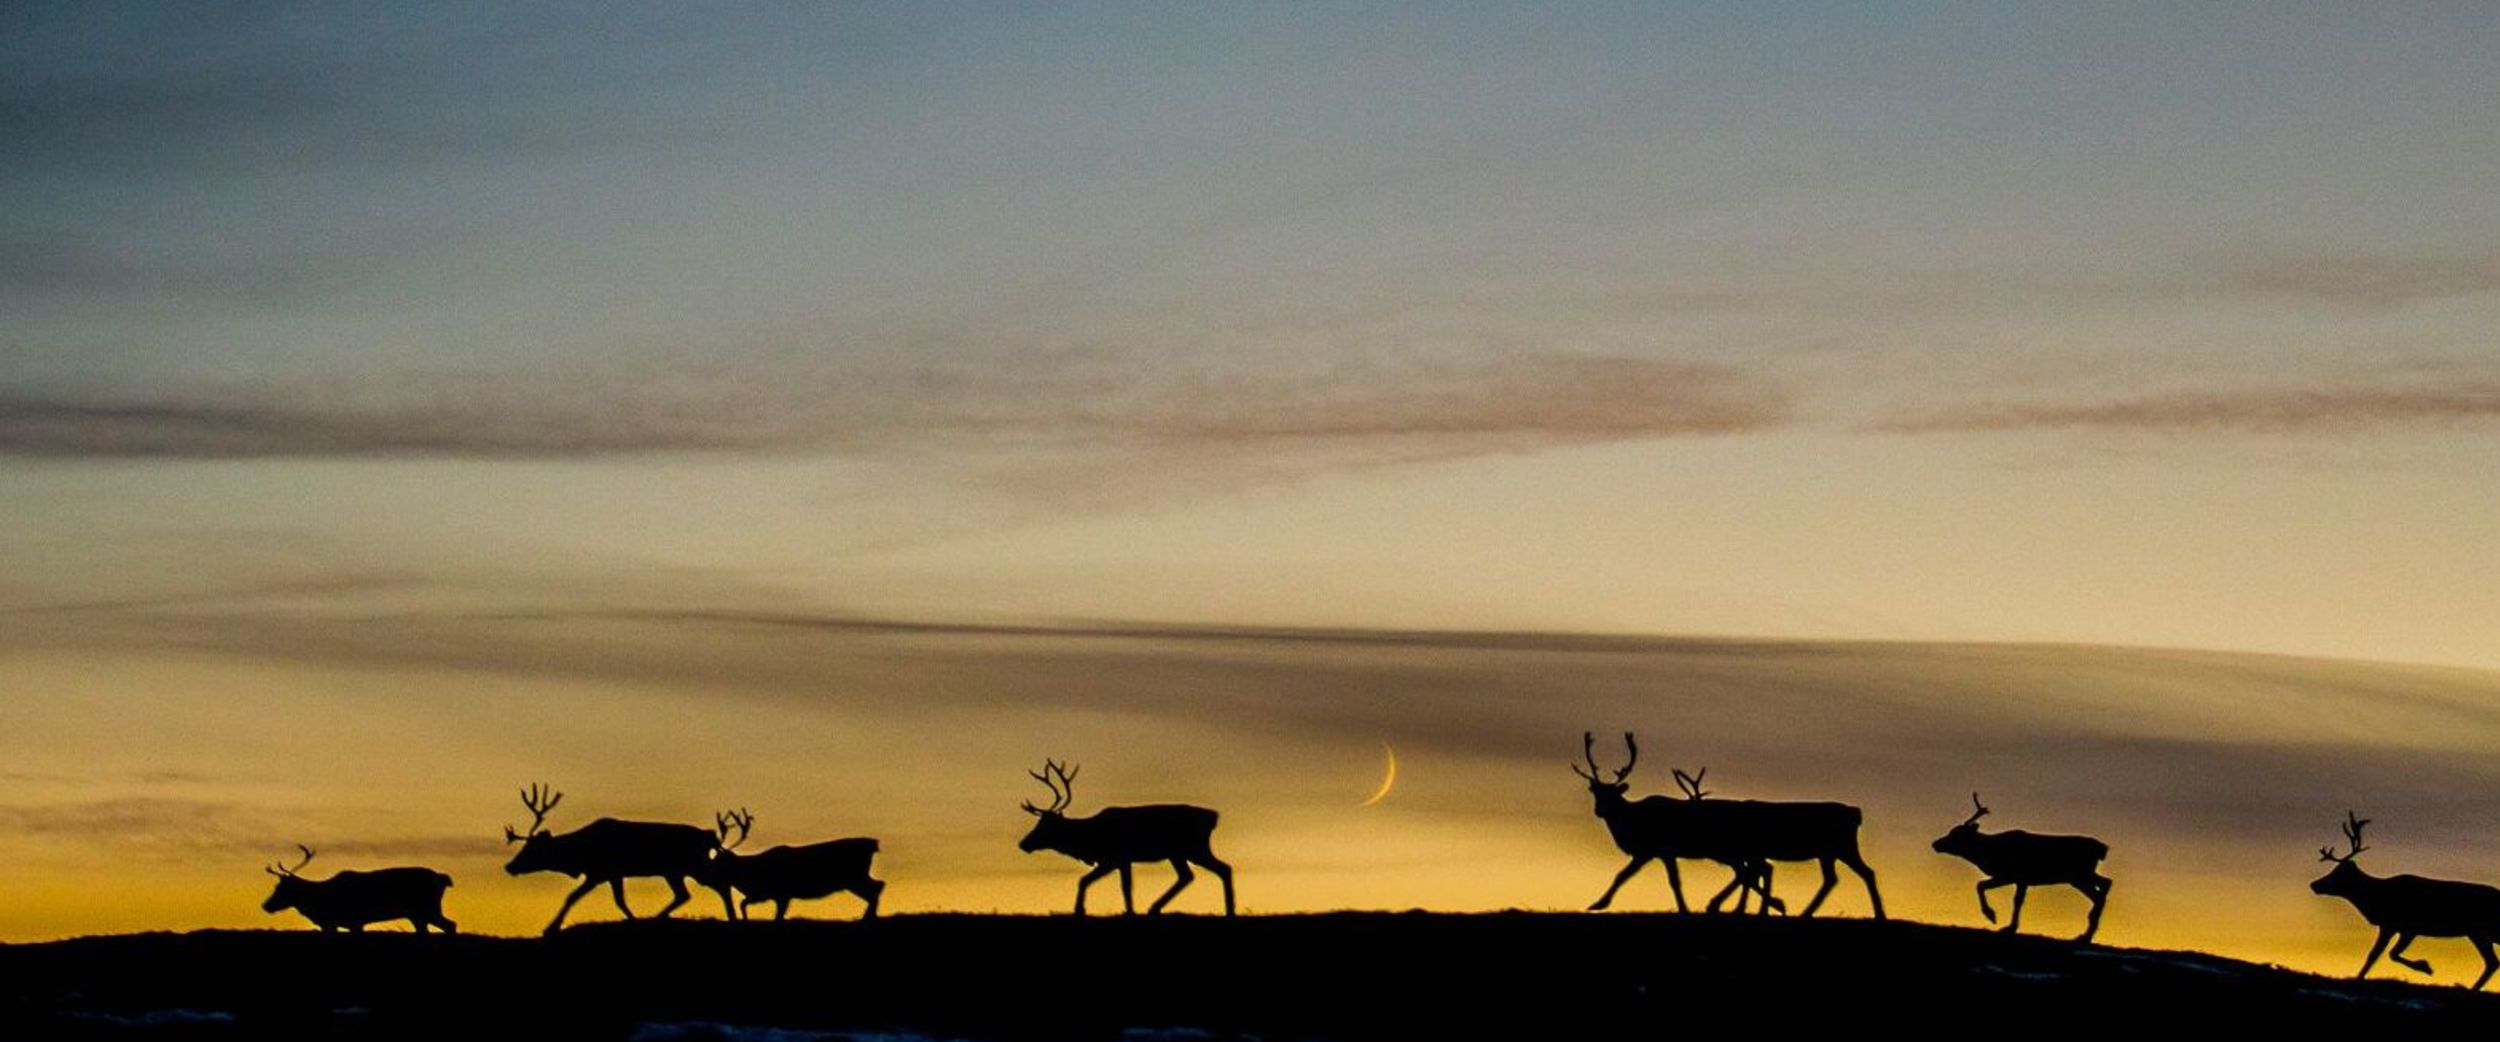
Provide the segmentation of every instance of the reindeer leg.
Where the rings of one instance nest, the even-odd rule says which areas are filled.
[[[2494,939],[2487,937],[2477,937],[2471,939],[2476,950],[2481,956],[2485,967],[2473,986],[2473,990],[2480,991],[2500,967],[2500,954],[2494,953]]]
[[[1776,912],[1784,916],[1786,912],[1785,904],[1773,895],[1772,887],[1775,868],[1773,862],[1765,860],[1757,863],[1757,883],[1762,900],[1761,914],[1768,916]]]
[[[2111,882],[2108,878],[2094,874],[2089,877],[2089,884],[2078,884],[2078,888],[2084,892],[2091,902],[2086,929],[2076,940],[2083,943],[2090,943],[2096,933],[2104,911]]]
[[[1737,894],[1740,903],[1738,909],[1741,914],[1745,897],[1750,892],[1744,889],[1748,880],[1746,867],[1741,862],[1734,867],[1735,873],[1730,882],[1714,894],[1705,904],[1705,914],[1718,914],[1727,897]]]
[[[637,918],[628,905],[622,876],[608,879],[613,899],[626,919]]]
[[[866,910],[863,918],[873,919],[877,916],[880,898],[885,885],[881,880],[866,879],[851,889],[866,902]]]
[[[739,906],[733,903],[732,888],[727,886],[721,886],[712,888],[720,898],[723,905],[725,918],[734,921],[743,918],[742,912]]]
[[[1079,880],[1074,913],[1079,916],[1085,915],[1085,898],[1088,888],[1096,882],[1116,870],[1118,866],[1105,864],[1096,866]]]
[[[2431,975],[2433,971],[2427,960],[2416,958],[2407,958],[2404,953],[2410,944],[2415,940],[2417,935],[2408,933],[2398,936],[2392,948],[2388,951],[2387,956],[2391,961],[2423,975]]]
[[[2017,882],[2010,916],[2008,922],[2002,929],[2006,933],[2018,932],[2020,918],[2029,887],[2028,883]]]
[[[1148,914],[1158,914],[1180,892],[1194,880],[1194,873],[1185,859],[1175,858],[1169,861],[1176,873],[1176,879],[1172,886],[1149,907]]]
[[[1981,912],[1986,921],[1994,925],[1998,920],[1997,913],[1988,900],[1988,894],[1990,890],[2010,885],[2010,881],[1987,878],[1976,885],[1976,892]]]
[[[1124,906],[1124,914],[1131,915],[1136,914],[1133,897],[1133,864],[1124,863],[1119,866],[1118,871]]]
[[[1842,859],[1862,881],[1867,888],[1873,918],[1880,921],[1885,919],[1886,915],[1874,872],[1864,861],[1862,855],[1853,849]]]
[[[1662,859],[1666,870],[1678,913],[1683,914],[1689,911],[1682,888],[1679,859],[1670,855]]]
[[[1594,911],[1607,909],[1621,887],[1652,859],[1647,856],[1639,856],[1632,859],[1629,864],[1617,874],[1612,883],[1605,891],[1587,910]],[[1669,861],[1671,873],[1673,861]]]
[[[2355,979],[2365,978],[2387,947],[2394,934],[2393,929],[2382,927],[2365,959],[2364,964]]]
[[[775,913],[774,920],[777,922],[786,920],[788,910],[791,904],[791,900],[787,898],[780,898],[775,900]]]
[[[552,935],[560,930],[569,912],[579,900],[601,882],[595,878],[587,878],[565,898],[554,918],[544,930],[545,934]]]
[[[1811,917],[1824,902],[1837,883],[1837,877],[1834,858],[1826,857],[1819,860],[1822,877],[1821,885],[1812,899],[1800,914],[1800,918]]]
[[[1229,864],[1217,858],[1209,851],[1194,858],[1195,862],[1219,878],[1223,891],[1225,914],[1229,917],[1235,915],[1235,906],[1232,868]]]
[[[666,919],[677,909],[690,901],[690,892],[682,876],[667,876],[665,878],[672,891],[673,899],[669,904],[657,913],[657,918]]]

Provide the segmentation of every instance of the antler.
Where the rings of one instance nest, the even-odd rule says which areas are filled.
[[[1979,820],[1991,811],[1980,802],[1978,794],[1974,791],[1971,795],[1975,810],[1973,814],[1962,824],[1966,826],[1975,826]]]
[[[2321,848],[2321,860],[2333,862],[2349,862],[2367,848],[2362,844],[2362,830],[2370,823],[2370,819],[2360,819],[2348,809],[2346,822],[2342,825],[2342,831],[2350,849],[2342,855],[2335,854],[2332,846]]]
[[[1059,780],[1060,802],[1053,810],[1063,810],[1073,802],[1073,783],[1078,767],[1054,764],[1049,767],[1057,776]]]
[[[1674,769],[1672,773],[1676,784],[1689,800],[1701,800],[1708,794],[1702,783],[1708,769],[1704,766],[1699,771],[1689,774],[1680,769]]]
[[[291,867],[282,866],[275,863],[267,867],[266,871],[273,875],[286,878],[292,878],[314,858],[315,852],[307,846],[299,843],[297,848],[302,852],[303,858]]]
[[[1598,774],[1604,770],[1594,758],[1594,732],[1584,732],[1583,757],[1588,767],[1585,771],[1578,765],[1572,765],[1573,772],[1593,784],[1599,784]],[[1638,759],[1639,751],[1633,733],[1628,731],[1623,734],[1629,755],[1626,764],[1613,772],[1612,783],[1619,784],[1630,774]]]
[[[748,837],[755,819],[751,812],[742,807],[736,812],[717,812],[715,829],[721,850],[731,850],[742,844]],[[737,840],[731,841],[728,837],[733,827],[737,833]]]
[[[526,833],[518,832],[508,825],[505,828],[507,843],[518,842],[538,833],[546,816],[564,798],[561,792],[553,792],[542,783],[534,783],[520,791],[524,807],[533,813],[533,821]]]
[[[1021,806],[1026,812],[1039,816],[1060,813],[1072,802],[1072,785],[1078,769],[1061,765],[1055,760],[1046,760],[1045,768],[1040,771],[1028,771],[1029,775],[1044,784],[1052,794],[1052,803],[1046,808],[1037,807],[1030,801],[1025,801]]]

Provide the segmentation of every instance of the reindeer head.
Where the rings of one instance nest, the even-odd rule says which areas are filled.
[[[562,799],[563,793],[553,792],[544,784],[534,784],[520,791],[525,808],[533,812],[533,821],[526,832],[505,826],[506,844],[521,843],[522,847],[507,864],[506,870],[511,876],[550,870],[554,867],[547,862],[549,846],[545,841],[551,838],[551,833],[542,827],[545,817]]]
[[[264,870],[278,879],[271,896],[263,903],[264,912],[274,913],[297,907],[312,882],[300,878],[297,873],[314,858],[314,850],[299,843],[302,859],[292,866],[273,863]]]
[[[1584,770],[1578,763],[1571,765],[1574,772],[1586,781],[1590,792],[1602,806],[1622,800],[1628,790],[1626,779],[1637,762],[1638,748],[1633,733],[1628,731],[1623,734],[1629,757],[1622,768],[1611,771],[1611,780],[1600,777],[1605,773],[1594,758],[1594,738],[1592,732],[1584,732],[1583,758],[1587,765]]]
[[[1020,843],[1020,849],[1028,853],[1055,848],[1065,823],[1064,811],[1072,801],[1072,788],[1077,769],[1048,759],[1043,770],[1027,772],[1047,787],[1052,795],[1052,802],[1045,808],[1028,801],[1022,803],[1022,809],[1037,819],[1034,827]]]
[[[1967,856],[1980,836],[1977,822],[1990,811],[1980,801],[1977,793],[1973,792],[1971,796],[1975,811],[1963,822],[1955,826],[1944,835],[1933,842],[1932,847],[1938,853],[1956,856]]]
[[[698,884],[719,891],[736,884],[743,859],[733,851],[747,840],[755,820],[754,815],[743,807],[736,811],[716,812],[714,830],[718,848],[707,862],[699,868],[693,877]],[[724,901],[729,896],[723,892]]]
[[[2349,810],[2342,830],[2348,847],[2347,851],[2339,855],[2332,846],[2321,848],[2320,853],[2321,860],[2334,863],[2335,867],[2311,884],[2312,892],[2320,895],[2350,897],[2363,881],[2370,878],[2355,862],[2357,855],[2367,848],[2362,844],[2362,830],[2369,823],[2369,819],[2360,819]]]

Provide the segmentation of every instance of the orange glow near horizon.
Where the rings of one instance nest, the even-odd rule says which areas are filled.
[[[2370,866],[2471,877],[2482,837],[2434,785],[2476,775],[2500,743],[2500,677],[2476,672],[2126,649],[1362,635],[883,632],[732,622],[346,620],[317,624],[228,618],[187,623],[188,652],[14,650],[8,675],[52,698],[8,704],[0,856],[14,866],[0,941],[150,929],[303,927],[259,912],[265,865],[304,841],[323,852],[312,871],[425,863],[456,876],[448,911],[472,931],[521,935],[541,925],[570,883],[502,873],[501,825],[524,822],[517,785],[546,779],[569,794],[549,825],[561,831],[602,815],[705,823],[718,807],[752,807],[758,845],[875,834],[888,912],[1065,910],[1081,865],[1018,851],[1027,769],[1049,754],[1084,763],[1076,811],[1122,802],[1196,801],[1224,812],[1215,848],[1238,867],[1244,911],[1578,909],[1622,863],[1568,770],[1581,727],[1644,734],[1635,793],[1659,790],[1670,766],[1710,766],[1713,791],[1732,797],[1846,799],[1867,809],[1865,847],[1896,917],[1979,927],[1968,866],[1926,850],[1978,787],[2008,828],[2096,833],[2114,846],[2108,945],[2205,950],[2329,973],[2348,973],[2369,935],[2349,909],[2304,889],[2348,797],[2381,820]],[[2036,891],[2025,927],[2059,935],[2080,929],[2080,898]],[[1664,875],[1654,868],[1626,889],[1618,908],[1668,908]],[[1399,785],[1379,807],[1355,805],[1378,785],[1382,740],[1401,750]],[[266,639],[261,626],[283,626],[297,659],[218,651]],[[1782,864],[1778,891],[1794,904],[1812,891],[1812,865]],[[1697,903],[1724,881],[1721,868],[1688,864],[1686,895]],[[1829,911],[1864,916],[1863,890],[1844,872]],[[632,887],[639,911],[656,910],[665,890],[648,880]],[[1176,910],[1212,911],[1213,887],[1185,893]],[[813,917],[857,914],[840,898],[800,908]],[[1148,897],[1169,877],[1152,865],[1138,875]],[[2403,785],[2380,766],[2399,762],[2422,774]],[[576,919],[615,914],[595,895]],[[367,658],[387,629],[389,662]],[[719,914],[700,892],[689,913]]]

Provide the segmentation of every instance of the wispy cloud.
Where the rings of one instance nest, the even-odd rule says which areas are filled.
[[[1888,420],[1874,425],[1874,429],[1894,433],[1997,432],[2067,429],[2171,431],[2328,432],[2423,424],[2481,423],[2500,419],[2500,382],[2477,382],[2445,387],[2415,388],[2340,388],[2185,392],[2079,403],[2035,402],[1974,406]]]
[[[2199,842],[2263,842],[2296,851],[2356,793],[2423,817],[2470,818],[2472,794],[2500,779],[2484,750],[2500,728],[2491,673],[2219,653],[2055,646],[1789,642],[1485,633],[1126,626],[952,626],[865,617],[747,612],[637,612],[203,620],[181,637],[194,650],[379,669],[399,678],[440,670],[687,686],[714,712],[740,712],[722,693],[781,708],[834,706],[902,733],[925,733],[928,713],[976,712],[1083,730],[1082,720],[1161,720],[1214,730],[1233,743],[1362,749],[1388,735],[1421,757],[1497,764],[1567,797],[1528,805],[1523,814],[1584,813],[1560,768],[1583,729],[1653,731],[1656,768],[1710,766],[1732,793],[1784,796],[1847,788],[1879,807],[1952,819],[1967,785],[1984,785],[2016,802]],[[0,830],[184,836],[200,806],[173,800],[0,809]],[[381,837],[365,854],[478,855],[479,840]],[[288,834],[247,822],[207,830],[239,846]],[[852,664],[876,682],[826,688],[828,657]],[[1510,779],[1490,773],[1479,784],[1494,792]],[[1493,800],[1469,813],[1501,814]]]
[[[1100,359],[1062,367],[934,368],[798,376],[767,374],[607,384],[528,378],[431,382],[416,394],[371,387],[262,389],[151,395],[77,395],[21,391],[0,393],[0,455],[190,459],[301,457],[577,458],[675,452],[780,452],[926,443],[931,438],[977,443],[1123,444],[1202,451],[1399,446],[1421,455],[1520,451],[1569,444],[1727,433],[1777,425],[1788,418],[1787,397],[1776,385],[1731,367],[1627,357],[1536,354],[1465,362],[1376,362],[1299,375],[1156,368]]]
[[[264,837],[257,845],[266,847],[266,838],[277,833],[266,811],[231,802],[170,797],[131,797],[67,803],[0,805],[0,832],[57,841],[95,843],[149,856],[178,857],[195,853],[243,850],[250,836]]]
[[[120,612],[183,608],[229,608],[281,601],[326,599],[355,594],[403,589],[417,584],[412,577],[393,575],[347,575],[300,582],[272,582],[123,597],[51,601],[17,604],[0,604],[0,616],[103,612]],[[159,780],[189,780],[176,777],[176,772],[158,772],[167,776]]]
[[[308,841],[326,861],[493,856],[500,842],[482,829],[477,835],[393,835],[328,838],[337,828],[313,823],[307,811],[238,801],[149,796],[54,803],[0,804],[0,834],[102,848],[120,856],[174,861],[199,856],[273,857],[292,853],[292,844]]]
[[[569,410],[534,411],[471,401],[361,409],[293,405],[252,395],[219,400],[168,398],[84,399],[19,393],[0,396],[0,452],[24,456],[218,459],[223,458],[382,456],[573,457],[670,451],[767,448],[785,440],[721,417],[588,414]]]
[[[2383,307],[2413,302],[2500,292],[2500,256],[2384,256],[2354,255],[2299,257],[2237,266],[2225,271],[2212,286],[2225,293],[2314,299],[2349,305]]]

